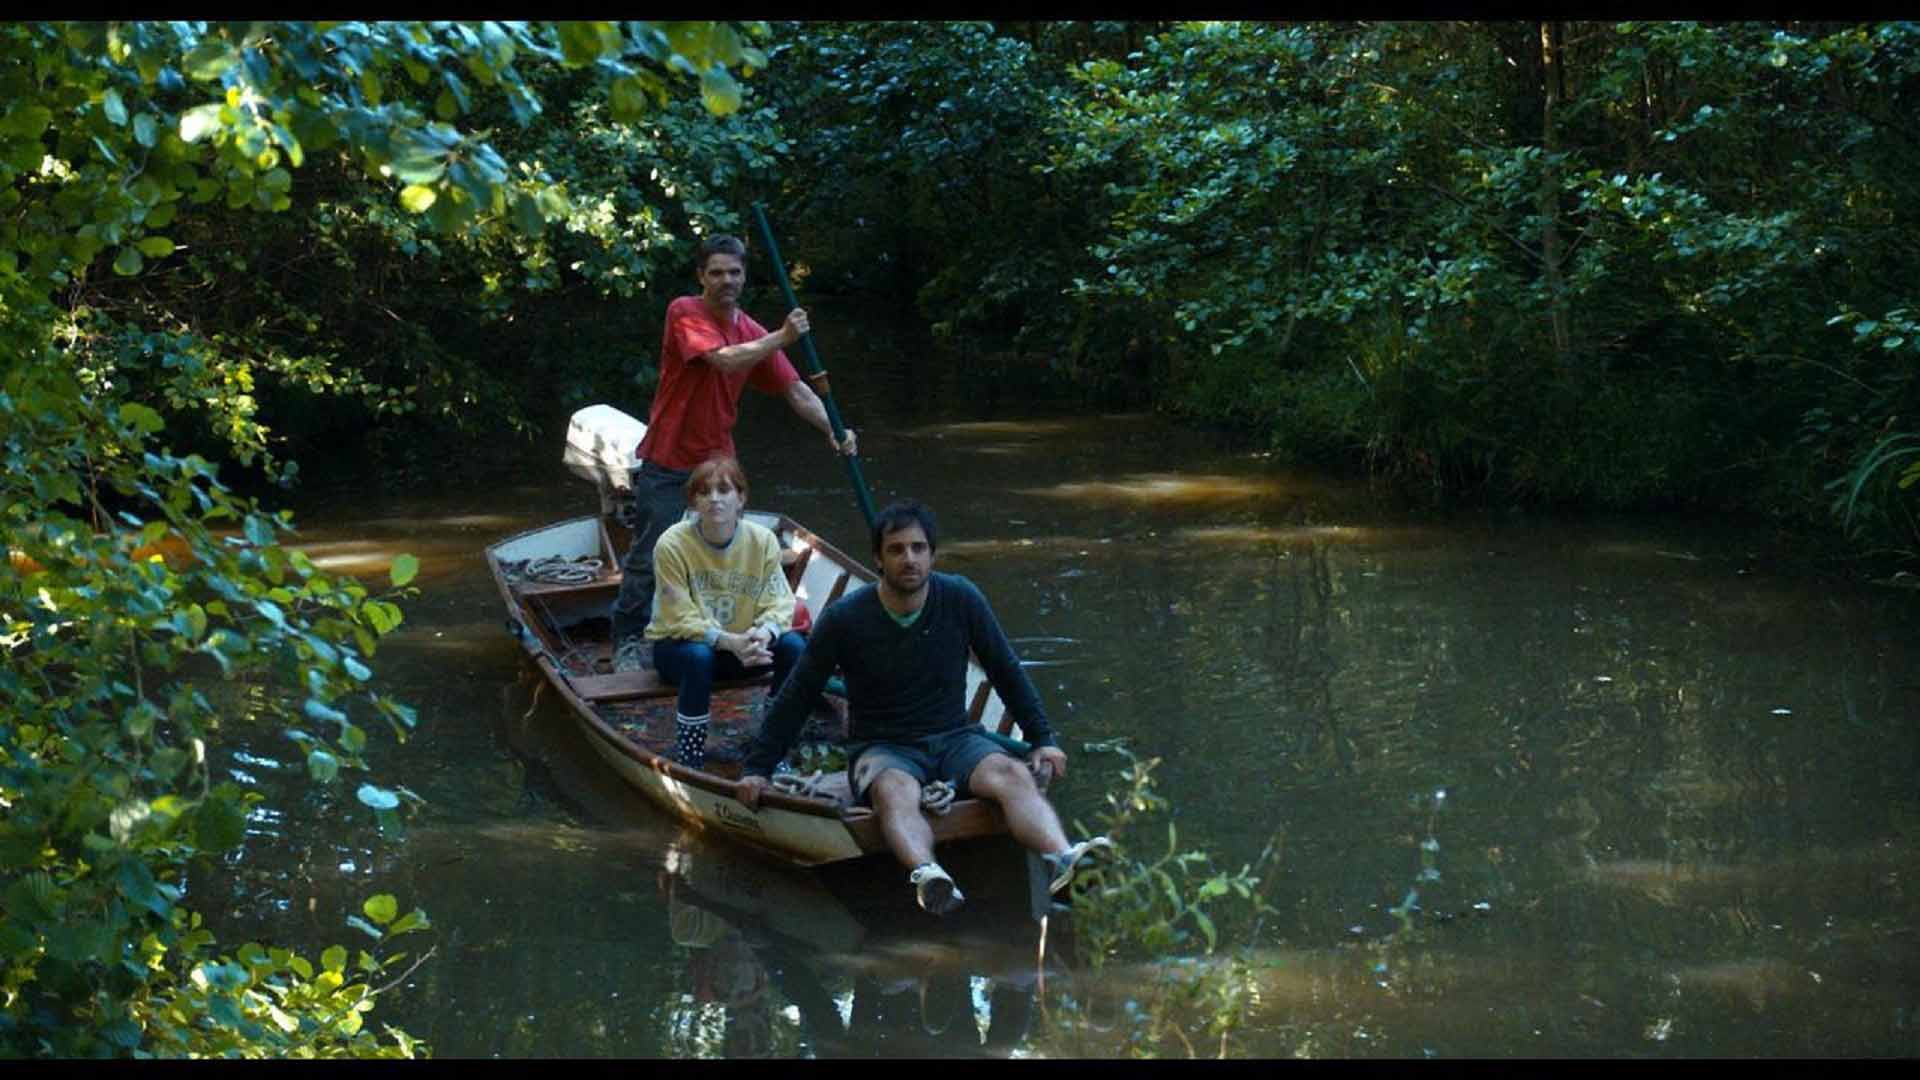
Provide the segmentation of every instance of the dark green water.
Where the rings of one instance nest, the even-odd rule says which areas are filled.
[[[941,566],[979,582],[1032,669],[1073,761],[1056,799],[1068,819],[1092,819],[1121,762],[1083,746],[1117,738],[1151,758],[1183,840],[1237,867],[1278,838],[1283,852],[1251,950],[1261,994],[1231,1049],[1244,1056],[1910,1056],[1920,1052],[1920,791],[1920,595],[1839,582],[1770,563],[1748,528],[1686,518],[1549,520],[1481,514],[1434,519],[1396,509],[1353,484],[1298,470],[1152,417],[1075,416],[1004,387],[961,383],[911,341],[852,344],[815,317],[878,501],[911,493],[942,515]],[[998,844],[955,853],[950,863],[973,899],[965,918],[943,924],[912,909],[903,873],[885,864],[793,876],[735,849],[685,836],[595,760],[549,696],[536,699],[480,554],[492,539],[593,508],[592,491],[559,467],[560,446],[535,445],[516,468],[452,476],[404,494],[329,496],[302,509],[303,536],[322,565],[373,571],[399,550],[421,556],[423,593],[377,659],[391,690],[419,705],[418,735],[374,754],[384,775],[430,800],[403,840],[373,838],[349,792],[312,791],[292,745],[263,736],[231,762],[273,795],[241,856],[198,897],[227,931],[319,946],[355,936],[342,920],[382,890],[431,913],[433,957],[375,1013],[453,1056],[926,1055],[1120,1053],[1123,1030],[1069,1041],[1051,1027],[1037,972],[1018,854]],[[821,439],[773,401],[749,401],[738,432],[755,506],[784,510],[855,551],[865,549],[856,509]],[[1139,974],[1122,972],[1075,992],[1124,1004]],[[1389,910],[1418,888],[1419,933],[1395,938]],[[1423,840],[1440,875],[1421,881]]]

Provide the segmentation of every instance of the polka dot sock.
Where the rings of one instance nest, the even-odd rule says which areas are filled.
[[[705,746],[710,714],[694,717],[676,714],[676,743],[674,756],[676,761],[691,768],[703,768],[705,760]]]

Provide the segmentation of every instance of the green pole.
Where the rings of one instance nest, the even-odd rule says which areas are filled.
[[[822,400],[836,442],[844,441],[845,429],[809,331],[798,340],[809,379]],[[768,220],[760,203],[756,202],[750,207],[790,310],[800,306],[791,284]],[[876,513],[856,455],[843,455],[846,469],[860,508],[869,529],[874,525]]]

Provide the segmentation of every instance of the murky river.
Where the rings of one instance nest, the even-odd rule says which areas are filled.
[[[1920,595],[1838,583],[1770,562],[1751,528],[1683,518],[1554,520],[1511,514],[1420,515],[1364,490],[1150,416],[1085,416],[959,376],[911,342],[853,343],[815,315],[876,499],[918,495],[942,515],[941,566],[978,581],[1027,660],[1073,760],[1055,799],[1069,820],[1093,821],[1123,762],[1086,744],[1119,740],[1149,758],[1181,839],[1234,869],[1277,845],[1264,919],[1227,925],[1221,946],[1251,961],[1259,993],[1230,1050],[1251,1057],[1920,1055]],[[1017,851],[996,841],[948,856],[971,904],[947,922],[915,911],[900,870],[876,863],[801,874],[680,828],[634,795],[588,751],[550,695],[536,695],[480,556],[492,539],[593,508],[593,496],[543,443],[512,469],[476,469],[394,491],[310,499],[299,517],[309,552],[330,569],[375,571],[400,550],[421,556],[423,593],[376,659],[389,688],[420,707],[417,736],[373,753],[383,775],[430,801],[401,840],[374,838],[350,792],[311,789],[293,745],[263,735],[230,763],[273,796],[228,876],[196,896],[233,942],[252,932],[316,948],[357,936],[342,920],[384,890],[431,913],[433,956],[377,1012],[449,1056],[1052,1055],[1123,1052],[1140,968],[1073,976],[1070,919],[1041,948]],[[775,401],[749,400],[738,433],[756,507],[783,509],[853,551],[865,550],[857,509],[821,440]],[[1063,1034],[1063,995],[1090,1009],[1076,1035]]]

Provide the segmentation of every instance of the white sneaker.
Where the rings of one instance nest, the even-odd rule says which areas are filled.
[[[1112,842],[1104,836],[1096,836],[1073,845],[1060,853],[1043,857],[1054,872],[1049,885],[1049,895],[1057,894],[1068,887],[1079,869],[1096,861],[1104,861],[1112,857]]]
[[[918,905],[934,915],[946,915],[958,909],[964,902],[964,896],[947,872],[935,862],[928,862],[914,869],[909,876],[910,883],[915,886]]]
[[[641,636],[635,635],[621,639],[615,650],[613,660],[613,668],[616,673],[624,673],[639,672],[645,670],[645,641]]]

